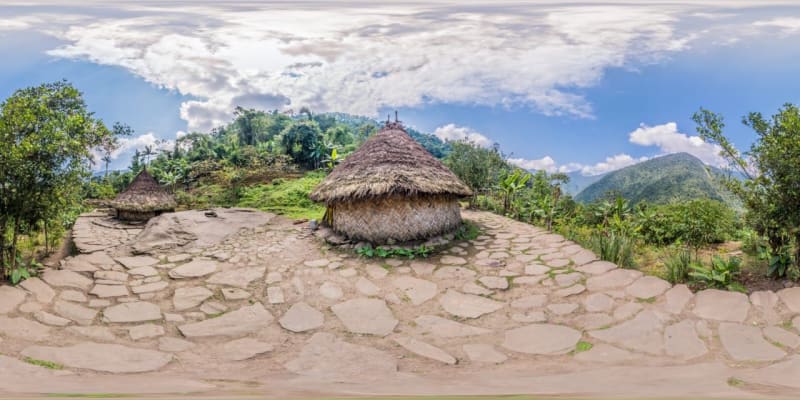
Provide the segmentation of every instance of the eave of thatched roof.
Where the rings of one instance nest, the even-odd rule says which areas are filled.
[[[121,193],[111,202],[111,206],[116,209],[128,211],[145,212],[173,210],[177,205],[174,196],[158,184],[158,182],[144,169],[134,179],[125,191]]]
[[[335,202],[354,201],[388,195],[443,195],[468,196],[473,193],[457,176],[408,135],[399,123],[389,123],[380,132],[370,138],[356,151],[349,156],[326,177],[309,195],[312,200],[330,203]]]

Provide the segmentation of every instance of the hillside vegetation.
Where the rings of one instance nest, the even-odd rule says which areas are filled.
[[[590,203],[607,197],[609,193],[622,196],[633,204],[637,204],[644,201],[655,204],[666,204],[671,202],[695,199],[710,199],[727,202],[731,200],[730,194],[719,184],[718,179],[722,171],[708,167],[699,159],[687,153],[677,153],[654,158],[607,174],[592,184],[588,186],[575,196],[576,200],[585,203]]]

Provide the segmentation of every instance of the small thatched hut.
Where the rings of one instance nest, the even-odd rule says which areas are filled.
[[[370,138],[327,176],[309,196],[312,200],[326,203],[327,207],[324,223],[331,226],[333,230],[354,240],[363,240],[378,244],[390,242],[404,242],[427,238],[454,230],[462,223],[458,198],[471,195],[471,190],[451,171],[408,135],[399,122],[387,122],[382,130]]]
[[[164,188],[160,186],[156,180],[144,168],[133,180],[124,192],[120,193],[110,204],[115,209],[117,218],[126,221],[146,221],[165,212],[175,211],[176,203],[174,196]]]

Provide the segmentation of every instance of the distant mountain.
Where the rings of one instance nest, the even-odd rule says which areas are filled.
[[[733,204],[730,194],[722,188],[716,180],[718,174],[723,174],[721,170],[708,167],[699,159],[687,153],[677,153],[656,158],[633,165],[607,174],[597,181],[586,187],[574,198],[578,201],[588,203],[603,198],[610,192],[618,193],[635,204],[642,201],[647,201],[653,203],[667,203],[674,200],[685,200],[699,198],[708,198],[718,200]]]
[[[605,174],[591,176],[587,176],[583,175],[580,171],[576,171],[567,174],[570,179],[568,183],[561,186],[564,192],[573,196],[573,197],[579,193],[585,188],[601,179]]]

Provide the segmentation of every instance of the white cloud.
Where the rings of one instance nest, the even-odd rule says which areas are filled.
[[[483,147],[491,147],[494,143],[492,140],[480,133],[475,131],[468,127],[462,127],[451,123],[437,128],[432,134],[444,141],[455,141],[466,140],[476,144],[477,145]]]
[[[508,162],[518,167],[528,170],[543,170],[551,173],[557,171],[557,166],[555,160],[549,156],[546,156],[540,159],[536,159],[512,158],[507,159]]]
[[[767,20],[756,21],[753,25],[761,28],[765,27],[770,28],[777,28],[785,34],[789,34],[800,33],[800,17],[780,17]]]
[[[605,161],[592,165],[586,165],[581,168],[581,172],[583,175],[590,176],[602,174],[616,170],[648,160],[648,157],[635,158],[627,154],[622,153],[612,156],[606,158]]]
[[[675,122],[670,122],[665,124],[653,126],[648,126],[642,123],[639,128],[633,131],[629,135],[629,142],[643,146],[655,146],[659,148],[663,154],[667,154],[685,152],[693,155],[707,164],[715,166],[722,166],[726,165],[725,160],[719,155],[721,148],[717,145],[710,144],[704,141],[698,136],[690,136],[679,132]]]

